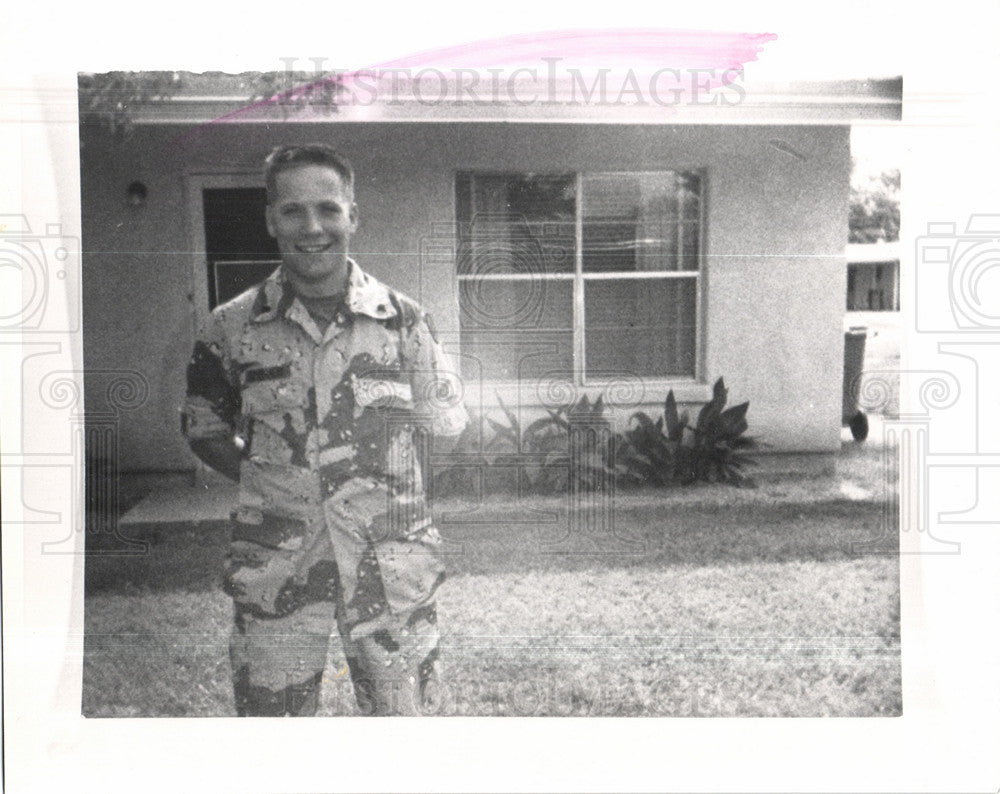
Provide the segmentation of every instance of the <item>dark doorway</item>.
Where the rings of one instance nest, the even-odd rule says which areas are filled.
[[[209,188],[203,190],[209,310],[229,300],[267,277],[281,263],[275,241],[267,233],[264,215],[266,200],[265,188]]]

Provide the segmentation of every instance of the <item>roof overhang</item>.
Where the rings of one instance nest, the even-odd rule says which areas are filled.
[[[595,70],[552,76],[525,69],[498,76],[498,70],[441,69],[399,74],[410,70],[383,70],[379,72],[331,73],[316,79],[289,80],[273,95],[260,97],[260,75],[183,74],[183,89],[166,98],[134,105],[132,112],[135,124],[201,124],[206,122],[248,124],[375,121],[392,122],[430,121],[685,124],[850,124],[856,122],[899,121],[902,114],[902,77],[780,83],[755,83],[744,80],[743,70],[661,69],[650,72]]]

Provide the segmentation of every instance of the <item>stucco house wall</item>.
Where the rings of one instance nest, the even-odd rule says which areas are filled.
[[[125,142],[111,142],[99,130],[82,130],[83,311],[85,368],[89,371],[137,370],[149,384],[149,400],[120,416],[119,449],[122,471],[169,471],[191,469],[195,463],[178,431],[178,412],[183,398],[184,372],[198,319],[206,312],[197,214],[192,207],[192,192],[218,175],[242,175],[247,184],[263,184],[257,174],[265,154],[278,143],[319,140],[333,144],[353,161],[358,175],[356,193],[362,221],[352,251],[362,267],[422,301],[433,314],[447,346],[457,349],[459,321],[455,267],[448,261],[421,262],[421,241],[455,220],[454,175],[458,169],[529,172],[702,169],[706,176],[702,348],[699,383],[643,382],[647,410],[658,411],[671,385],[682,400],[693,404],[708,397],[712,381],[724,375],[732,402],[750,400],[750,431],[777,451],[833,451],[839,448],[849,153],[848,125],[651,125],[519,123],[380,123],[332,122],[321,124],[220,124],[197,127],[142,125]],[[99,376],[87,379],[87,410],[100,410],[104,399]],[[126,186],[139,179],[149,188],[144,207],[126,203]],[[492,392],[467,383],[472,400],[490,404]],[[600,394],[599,386],[579,393]]]

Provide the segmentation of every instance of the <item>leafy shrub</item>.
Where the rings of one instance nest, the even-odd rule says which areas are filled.
[[[523,447],[532,457],[527,466],[528,478],[535,489],[544,492],[565,491],[568,487],[578,491],[596,490],[604,486],[616,474],[612,463],[614,440],[601,396],[592,403],[585,394],[576,404],[548,410],[549,416],[537,420],[526,428],[523,438]]]
[[[547,411],[548,416],[537,419],[522,430],[517,416],[506,406],[498,394],[497,399],[507,423],[486,417],[495,434],[484,447],[487,466],[514,467],[524,474],[526,482],[518,482],[519,487],[526,484],[533,491],[544,493],[564,492],[569,488],[576,490],[591,490],[599,487],[615,474],[610,462],[613,443],[610,423],[605,414],[605,407],[600,397],[592,403],[586,395],[573,405],[564,405]]]
[[[525,467],[526,476],[533,489],[540,492],[555,493],[565,491],[569,484],[569,430],[568,407],[560,406],[555,410],[547,409],[548,415],[533,422],[526,428],[522,440],[524,449],[531,453]]]
[[[712,399],[700,410],[695,426],[690,426],[688,412],[679,415],[672,389],[667,395],[664,406],[664,414],[654,422],[646,413],[638,412],[631,417],[632,427],[623,435],[618,458],[619,473],[633,482],[665,485],[676,482],[687,485],[696,481],[723,482],[737,485],[753,483],[742,469],[755,461],[746,453],[758,446],[752,437],[743,435],[748,428],[746,417],[748,402],[725,409],[728,392],[721,377],[714,383]]]
[[[478,417],[472,417],[462,432],[452,444],[446,454],[447,463],[443,465],[439,464],[432,466],[434,495],[462,495],[477,494],[484,488],[483,475],[486,466],[483,454],[483,447],[481,433],[481,424]]]
[[[492,434],[483,444],[478,421],[470,423],[453,447],[450,464],[434,468],[434,487],[437,494],[471,494],[482,490],[521,491],[526,488],[537,493],[591,492],[608,486],[613,480],[661,486],[707,481],[740,485],[753,483],[742,469],[754,462],[747,452],[758,447],[754,439],[746,435],[748,402],[726,409],[727,392],[722,377],[713,386],[713,398],[701,408],[693,427],[687,412],[679,413],[672,389],[666,396],[663,415],[655,420],[641,411],[632,415],[629,428],[624,434],[613,434],[601,397],[592,402],[586,395],[574,404],[560,406],[523,428],[515,412],[497,395],[501,418],[485,417]]]
[[[617,463],[619,475],[628,481],[645,484],[667,485],[675,481],[676,463],[684,425],[675,423],[666,432],[664,428],[665,421],[663,416],[654,421],[644,412],[638,412],[631,417],[630,424],[634,422],[635,426],[624,433],[618,449]],[[671,410],[676,411],[672,390],[667,398],[665,414]]]

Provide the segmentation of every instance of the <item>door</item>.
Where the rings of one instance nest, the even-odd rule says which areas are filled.
[[[266,193],[260,174],[195,174],[188,177],[188,191],[192,246],[192,287],[193,317],[196,328],[201,327],[210,311],[266,278],[281,262],[275,241],[267,232],[265,219]]]

